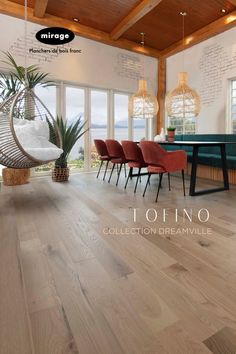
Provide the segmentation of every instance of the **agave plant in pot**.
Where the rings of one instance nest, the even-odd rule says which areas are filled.
[[[175,138],[175,132],[176,128],[171,126],[170,125],[167,129],[168,137],[168,141],[170,142],[174,142]]]
[[[62,142],[62,146],[63,152],[59,158],[55,161],[55,165],[52,171],[52,177],[53,181],[58,182],[66,182],[69,178],[69,174],[68,159],[72,149],[78,140],[89,130],[85,129],[86,121],[82,122],[81,116],[76,120],[68,125],[67,121],[61,117],[57,116],[55,123],[59,128],[61,134]],[[48,122],[50,130],[53,136],[53,131],[54,127]]]

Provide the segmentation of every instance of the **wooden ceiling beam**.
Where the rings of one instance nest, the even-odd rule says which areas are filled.
[[[46,9],[48,4],[48,0],[35,0],[34,12],[34,16],[36,17],[43,18],[46,12]]]
[[[236,11],[234,11],[224,16],[202,28],[193,33],[185,38],[185,44],[184,49],[186,49],[199,43],[212,37],[232,28],[236,26]],[[181,40],[167,48],[162,51],[161,52],[161,56],[164,57],[168,57],[177,53],[183,50],[183,41]]]
[[[124,39],[120,39],[116,41],[111,39],[109,33],[103,32],[90,27],[75,23],[75,22],[58,17],[50,15],[46,13],[43,18],[36,17],[34,14],[34,10],[28,7],[28,21],[39,24],[46,27],[62,27],[67,28],[74,32],[76,36],[77,35],[83,37],[106,44],[112,46],[124,49],[141,54],[153,57],[158,58],[160,54],[160,51],[146,46],[143,48],[140,44]],[[24,20],[24,6],[18,4],[7,0],[0,0],[0,13],[19,18]]]
[[[124,32],[125,32],[137,22],[159,4],[162,0],[144,0],[136,6],[112,31],[111,34],[111,39],[116,40],[121,37]]]

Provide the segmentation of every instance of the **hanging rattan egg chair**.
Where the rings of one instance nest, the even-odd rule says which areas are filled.
[[[56,145],[58,148],[62,146],[60,131],[55,123],[53,116],[44,104],[36,95],[32,89],[24,88],[19,92],[6,100],[0,104],[0,164],[10,168],[20,169],[27,168],[31,168],[46,164],[57,159],[50,159],[40,160],[29,154],[19,141],[14,127],[15,121],[21,119],[31,121],[43,121],[48,123],[50,136],[49,141]]]

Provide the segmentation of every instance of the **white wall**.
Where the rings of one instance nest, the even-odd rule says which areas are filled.
[[[232,29],[190,48],[185,51],[185,69],[189,74],[189,82],[190,86],[196,89],[200,95],[202,102],[200,117],[197,117],[197,133],[223,133],[227,132],[227,104],[229,93],[229,79],[236,77],[236,28]],[[167,59],[167,90],[169,91],[177,86],[177,76],[179,71],[183,71],[183,54],[179,53]]]
[[[27,65],[36,63],[40,65],[43,70],[51,73],[54,79],[64,80],[91,86],[95,86],[103,88],[111,88],[133,92],[137,90],[138,78],[142,72],[142,67],[145,67],[145,75],[148,80],[150,90],[156,94],[157,88],[157,59],[141,55],[76,36],[72,43],[64,46],[67,48],[82,49],[82,54],[60,54],[56,56],[33,54],[30,58],[28,53]],[[0,15],[0,46],[1,50],[11,52],[18,62],[24,64],[24,21],[4,15]],[[55,48],[40,43],[34,37],[36,32],[44,27],[32,23],[28,23],[27,49],[32,48],[44,48],[50,49]]]

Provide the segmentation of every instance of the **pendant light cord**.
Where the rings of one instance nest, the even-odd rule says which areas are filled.
[[[142,32],[140,33],[142,38],[141,40],[141,44],[144,50],[145,44],[145,34],[146,33]],[[145,76],[145,70],[144,72],[145,68],[144,70],[145,66],[144,59],[144,55],[143,53],[142,61],[143,67],[142,69],[143,75],[142,79],[144,80]]]
[[[24,61],[25,70],[24,74],[25,78],[25,85],[27,88],[28,84],[27,69],[27,36],[28,18],[27,10],[28,6],[28,1],[26,0],[24,2],[24,28],[25,44],[25,63]]]
[[[182,17],[182,38],[183,54],[183,72],[185,69],[185,18],[187,14],[186,12],[180,12],[180,14]]]

